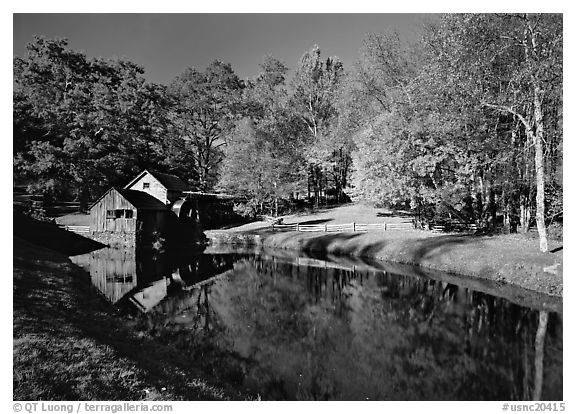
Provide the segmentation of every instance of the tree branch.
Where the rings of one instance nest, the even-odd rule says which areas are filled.
[[[509,113],[515,116],[522,122],[525,127],[525,128],[529,134],[532,134],[532,127],[524,117],[513,109],[513,107],[509,107],[498,105],[486,103],[482,103],[482,105],[490,108]]]

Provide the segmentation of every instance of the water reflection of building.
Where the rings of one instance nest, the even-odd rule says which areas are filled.
[[[76,256],[71,258],[74,263],[82,267],[90,273],[92,284],[114,304],[137,286],[136,265],[135,254],[134,250],[101,249],[84,255]]]
[[[74,263],[82,267],[90,273],[92,284],[113,304],[117,305],[130,304],[143,312],[148,312],[164,300],[169,300],[171,293],[203,281],[232,268],[232,258],[215,255],[202,255],[185,252],[153,253],[149,250],[121,249],[107,248],[71,258]]]

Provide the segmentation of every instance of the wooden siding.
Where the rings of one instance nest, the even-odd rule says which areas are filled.
[[[113,232],[134,233],[136,230],[136,222],[138,214],[135,207],[130,203],[115,189],[111,189],[108,193],[93,206],[90,211],[90,231],[101,232],[109,231]],[[133,218],[129,219],[124,218],[112,219],[107,218],[107,210],[116,210],[118,209],[125,209],[133,211]]]
[[[168,199],[167,189],[152,175],[147,172],[141,178],[125,189],[135,190],[145,192],[151,195],[159,200],[165,204],[168,204],[169,200]],[[144,189],[144,183],[149,183],[149,188]]]
[[[106,226],[106,231],[121,233],[134,233],[136,230],[136,218],[129,219],[123,218],[119,218],[117,219],[105,219],[106,221],[105,228]]]

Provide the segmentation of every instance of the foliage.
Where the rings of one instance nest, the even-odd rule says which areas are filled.
[[[355,67],[347,73],[338,57],[323,58],[318,45],[303,54],[288,85],[289,71],[285,63],[269,55],[264,58],[259,76],[246,81],[239,79],[228,62],[215,61],[202,71],[189,67],[166,88],[143,81],[143,68],[124,60],[89,59],[82,53],[68,49],[66,41],[37,38],[29,45],[27,57],[14,59],[14,172],[47,199],[68,196],[85,203],[112,185],[121,185],[144,167],[175,173],[202,190],[218,189],[239,197],[240,208],[253,214],[276,214],[285,199],[327,204],[331,193],[336,201],[347,200],[346,192],[356,199],[383,205],[410,205],[423,221],[450,220],[474,222],[484,228],[527,231],[535,217],[541,238],[541,249],[546,249],[546,226],[561,226],[563,214],[562,166],[563,162],[562,16],[551,14],[449,14],[424,28],[422,38],[410,44],[394,32],[368,33]]]
[[[227,136],[227,144],[224,150],[225,155],[219,183],[219,187],[223,190],[242,197],[247,201],[236,209],[252,216],[268,213],[278,215],[278,200],[299,191],[301,183],[303,157],[300,137],[301,123],[294,116],[289,108],[285,86],[287,67],[277,59],[267,55],[261,66],[262,71],[256,79],[249,81],[243,96],[243,105],[245,109],[245,117],[237,123],[232,133]]]
[[[559,15],[455,15],[441,16],[438,24],[430,25],[418,45],[405,45],[395,33],[373,34],[368,36],[355,72],[351,77],[352,90],[359,98],[360,108],[354,111],[365,116],[353,118],[355,144],[353,184],[355,197],[379,203],[393,204],[402,199],[431,213],[431,218],[444,216],[492,227],[502,224],[509,227],[515,223],[527,228],[530,218],[529,214],[546,183],[546,210],[548,218],[561,213],[562,129],[561,125],[562,23]],[[538,146],[541,141],[545,144],[543,164],[538,162]],[[539,174],[543,169],[546,173],[544,181]]]
[[[222,148],[225,144],[225,137],[227,133],[233,126],[236,114],[240,112],[240,96],[244,84],[234,72],[230,64],[219,61],[215,61],[202,72],[189,67],[170,84],[169,92],[173,100],[170,116],[173,145],[180,150],[180,156],[186,155],[191,163],[186,167],[194,172],[198,187],[202,190],[209,190],[215,185],[217,178],[217,169],[223,158]]]
[[[338,99],[340,88],[344,74],[343,63],[336,57],[323,59],[319,48],[316,44],[311,50],[306,52],[302,57],[291,84],[292,88],[290,103],[295,115],[304,123],[308,131],[302,134],[306,147],[306,160],[308,172],[308,186],[313,189],[316,206],[320,201],[321,194],[331,187],[335,188],[339,200],[343,196],[343,189],[347,184],[347,178],[350,165],[349,142],[346,136],[338,131]],[[332,180],[332,185],[327,183],[328,179]]]
[[[158,141],[164,127],[164,103],[162,87],[144,82],[142,68],[130,62],[120,60],[110,61],[87,58],[84,54],[68,49],[66,40],[48,40],[38,37],[28,45],[26,58],[16,58],[14,64],[14,116],[15,166],[16,172],[25,176],[37,190],[52,196],[72,195],[83,203],[99,194],[108,186],[120,184],[143,168],[161,163],[161,149]]]

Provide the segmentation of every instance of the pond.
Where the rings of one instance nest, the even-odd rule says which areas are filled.
[[[491,282],[475,280],[395,264],[332,256],[312,257],[297,252],[210,247],[202,253],[180,252],[156,254],[106,249],[71,258],[73,262],[85,268],[90,274],[93,285],[140,330],[175,348],[183,356],[220,379],[265,399],[282,400],[531,400],[535,395],[544,400],[562,400],[563,321],[561,299]]]

